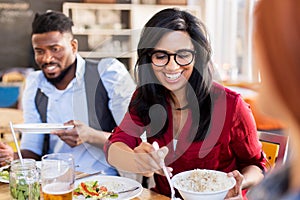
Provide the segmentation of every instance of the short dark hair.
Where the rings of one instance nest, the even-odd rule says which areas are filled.
[[[68,17],[62,13],[57,11],[48,11],[44,13],[36,13],[34,19],[32,23],[32,35],[35,34],[48,33],[46,32],[58,31],[61,33],[68,32],[72,34],[73,35],[72,31],[72,27],[74,24],[71,18]]]

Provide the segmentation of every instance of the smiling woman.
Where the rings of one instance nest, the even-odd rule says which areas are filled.
[[[246,189],[256,184],[262,179],[266,161],[263,155],[256,131],[255,121],[249,108],[240,95],[222,86],[214,81],[212,77],[211,52],[210,43],[206,32],[205,25],[189,12],[170,8],[158,12],[147,22],[142,31],[138,46],[138,59],[136,65],[136,80],[138,80],[138,86],[130,102],[129,109],[120,125],[116,128],[105,147],[109,163],[119,169],[149,176],[154,174],[155,186],[153,190],[171,197],[171,190],[167,179],[161,169],[161,159],[164,159],[167,171],[175,175],[181,172],[199,168],[216,170],[228,173],[236,179],[236,185],[227,193],[227,197],[242,197],[242,189]],[[144,132],[147,137],[147,141],[143,142],[141,137]],[[160,148],[156,149],[151,145],[156,141]],[[177,197],[181,196],[177,192]],[[127,163],[131,163],[130,167]]]

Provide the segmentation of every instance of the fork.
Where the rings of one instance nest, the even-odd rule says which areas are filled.
[[[103,171],[99,171],[91,174],[84,173],[80,173],[76,174],[76,175],[75,179],[78,180],[92,176],[104,174],[104,172]]]
[[[139,186],[134,186],[136,187],[133,187],[129,189],[117,192],[117,194],[125,193],[134,191],[140,188]]]
[[[177,200],[181,198],[176,198],[175,196],[175,192],[172,181],[171,182],[170,176],[168,172],[167,168],[164,161],[164,156],[161,151],[158,151],[158,155],[160,158],[160,167],[162,167],[162,169],[167,179],[171,192],[171,200]],[[156,151],[159,150],[159,146],[157,142],[153,142],[152,146],[153,146]]]

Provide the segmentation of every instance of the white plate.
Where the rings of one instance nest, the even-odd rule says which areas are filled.
[[[31,124],[27,123],[29,124],[17,124],[13,125],[13,128],[22,132],[23,133],[38,133],[36,134],[45,133],[50,133],[51,131],[60,130],[70,129],[74,127],[73,125],[67,125],[51,123],[39,123]]]
[[[5,183],[9,183],[9,180],[7,180],[3,178],[0,176],[0,182]],[[1,173],[4,169],[5,169],[9,167],[9,165],[1,167],[0,168]]]
[[[106,187],[109,191],[118,192],[133,188],[134,187],[140,187],[136,190],[131,192],[123,193],[119,194],[118,198],[106,198],[106,200],[128,200],[136,197],[140,195],[141,194],[143,189],[141,184],[135,180],[123,177],[115,176],[96,175],[89,177],[80,179],[75,181],[75,189],[82,182],[89,180],[90,181],[98,181],[99,185],[102,185]],[[73,199],[77,200],[81,200],[86,199],[82,196],[77,196],[79,197],[74,197]]]

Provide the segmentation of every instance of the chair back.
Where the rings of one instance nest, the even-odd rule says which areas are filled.
[[[0,107],[3,108],[16,107],[17,101],[18,103],[19,93],[19,86],[7,86],[1,85],[0,88]]]
[[[287,159],[288,147],[288,136],[269,132],[262,131],[258,131],[259,136],[259,140],[261,141],[263,150],[269,163],[269,168],[272,168],[276,166],[274,165],[280,165],[284,163],[285,163],[286,159]]]

